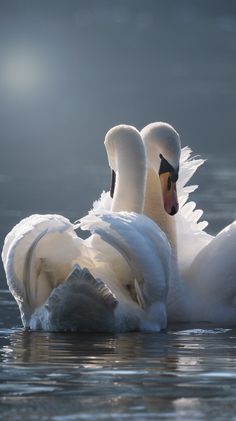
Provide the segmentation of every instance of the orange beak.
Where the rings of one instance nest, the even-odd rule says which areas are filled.
[[[165,210],[168,214],[173,216],[174,215],[178,212],[179,208],[179,207],[176,188],[176,184],[172,179],[171,174],[170,172],[166,172],[159,175],[162,189],[163,201]]]

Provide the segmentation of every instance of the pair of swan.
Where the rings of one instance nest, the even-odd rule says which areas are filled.
[[[179,134],[167,123],[153,123],[142,129],[141,135],[131,126],[120,126],[108,132],[105,143],[109,164],[113,171],[113,184],[114,196],[111,200],[108,194],[103,194],[100,201],[96,203],[92,212],[80,221],[80,227],[93,232],[87,241],[82,241],[74,232],[75,227],[65,218],[58,216],[33,216],[19,223],[6,238],[3,253],[3,259],[9,286],[19,305],[24,325],[34,329],[41,328],[48,330],[106,330],[117,331],[140,330],[158,330],[166,326],[166,297],[168,289],[167,311],[168,321],[208,321],[234,324],[236,316],[234,279],[235,269],[233,250],[236,228],[235,222],[214,238],[203,231],[207,223],[198,221],[203,212],[195,209],[194,202],[187,202],[189,195],[197,186],[185,186],[203,160],[190,159],[190,149],[184,148],[181,153]],[[172,255],[164,233],[166,234],[172,249]],[[176,181],[179,198],[179,205],[177,200]]]
[[[142,214],[146,176],[146,158],[144,145],[138,131],[130,126],[118,126],[108,132],[105,141],[109,164],[113,172],[112,200],[109,209],[92,212],[79,223],[81,228],[90,230],[92,234],[86,241],[77,236],[74,226],[64,217],[57,215],[33,215],[21,221],[6,237],[2,255],[8,285],[20,308],[23,325],[31,329],[83,331],[129,331],[133,330],[158,331],[167,326],[166,301],[172,262],[171,249],[165,235],[153,221]]]

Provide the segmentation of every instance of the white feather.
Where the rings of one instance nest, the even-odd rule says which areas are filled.
[[[124,258],[131,268],[139,285],[138,295],[142,290],[142,301],[145,302],[145,306],[148,315],[152,314],[153,320],[159,320],[161,328],[166,327],[165,301],[166,302],[170,272],[171,262],[171,250],[165,235],[153,221],[143,215],[121,212],[115,214],[110,212],[100,214],[91,214],[81,219],[80,227],[85,230],[89,229],[92,233],[96,233],[106,242],[116,249]]]
[[[120,209],[142,211],[146,169],[145,150],[139,133],[134,127],[121,125],[109,131],[105,141],[109,162],[118,175],[112,206],[113,213],[100,213],[98,217],[92,211],[84,222],[84,229],[94,229],[108,244],[104,247],[104,241],[99,240],[99,248],[96,234],[84,241],[77,236],[74,230],[77,225],[72,225],[67,219],[57,215],[34,215],[20,222],[7,236],[2,254],[9,287],[19,306],[24,326],[51,330],[66,329],[100,331],[108,327],[100,319],[99,307],[104,298],[102,291],[96,288],[99,282],[117,298],[118,304],[114,312],[114,324],[112,330],[120,331],[135,330],[158,330],[166,326],[166,312],[165,305],[168,286],[170,251],[168,244],[162,233],[154,237],[153,233],[155,225],[145,217],[127,213],[117,218],[116,211]],[[144,309],[141,308],[126,286],[132,283],[135,290],[134,275],[140,280],[139,297],[143,294]],[[110,206],[110,199],[103,193],[100,201],[94,205],[96,209],[103,209]],[[85,289],[88,293],[86,297],[88,307],[84,307],[83,296]],[[162,238],[162,247],[156,248],[158,238]],[[94,309],[97,309],[97,325],[94,316]],[[101,294],[100,299],[94,299],[97,293]],[[72,318],[77,305],[78,313]],[[96,220],[96,228],[90,224]],[[81,268],[86,268],[86,275]],[[58,317],[62,323],[57,324]],[[74,266],[80,265],[80,269]]]
[[[189,195],[199,187],[197,185],[191,186],[185,186],[199,167],[204,163],[204,159],[196,159],[195,157],[191,157],[192,152],[189,146],[181,149],[181,151],[179,178],[177,184],[178,197],[180,205],[179,211],[175,216],[177,235],[177,249],[179,268],[182,275],[188,269],[199,252],[202,249],[212,240],[212,236],[204,231],[208,224],[208,221],[200,221],[204,211],[200,209],[196,209],[196,203],[192,201],[188,202]]]

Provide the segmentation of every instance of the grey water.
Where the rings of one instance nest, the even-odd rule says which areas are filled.
[[[12,420],[30,419],[53,420],[118,420],[127,419],[154,420],[158,419],[191,420],[215,419],[220,421],[236,419],[236,320],[235,327],[204,324],[192,325],[187,324],[169,326],[167,331],[156,334],[131,333],[123,334],[80,334],[33,332],[23,331],[17,305],[6,288],[0,290],[0,380],[0,407],[1,419]],[[199,190],[192,196],[199,206],[205,209],[204,218],[210,220],[209,231],[216,232],[235,219],[236,199],[234,158],[210,157],[192,181],[200,184]],[[3,225],[9,224],[9,219],[4,211],[0,217]],[[10,214],[20,217],[16,209]],[[5,280],[2,274],[2,286],[5,287]]]

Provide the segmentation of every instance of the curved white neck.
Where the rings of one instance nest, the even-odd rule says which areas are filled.
[[[145,150],[142,143],[137,142],[135,146],[127,144],[122,149],[122,145],[119,145],[116,149],[116,158],[117,164],[116,179],[114,195],[112,202],[112,211],[118,212],[119,211],[124,211],[141,213],[143,212],[144,196],[146,177],[146,165]]]
[[[169,216],[166,212],[163,205],[163,200],[160,182],[159,178],[156,173],[153,169],[149,168],[148,170],[146,187],[144,203],[144,214],[150,218],[157,223],[166,235],[171,245],[173,252],[174,256],[177,257],[177,250],[176,227],[175,219],[173,216]]]

